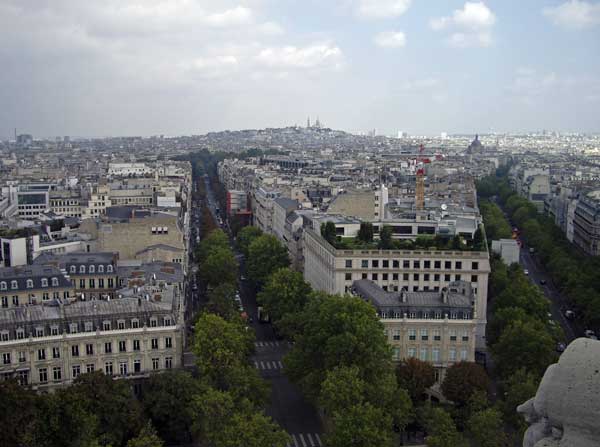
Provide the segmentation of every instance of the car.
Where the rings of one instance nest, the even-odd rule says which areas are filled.
[[[573,319],[575,315],[573,311],[568,309],[564,313],[565,317],[569,319]]]
[[[529,274],[529,273],[528,269],[524,269],[523,272],[527,277]]]
[[[540,285],[546,285],[547,283],[548,282],[544,279],[541,279],[540,281]]]
[[[244,276],[243,273],[240,277],[241,280],[244,281],[246,280],[245,274]]]
[[[588,338],[596,340],[597,338],[595,332],[592,330],[588,329],[584,331],[584,334],[587,339]]]

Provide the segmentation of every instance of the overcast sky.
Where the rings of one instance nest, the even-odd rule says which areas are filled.
[[[213,130],[274,127],[306,123],[306,116],[318,117],[329,127],[352,131],[375,129],[390,135],[402,130],[414,135],[465,132],[548,130],[600,132],[600,0],[492,0],[470,2],[443,0],[0,0],[0,137],[13,136],[13,128],[36,137],[61,135],[86,136],[180,134],[204,133]]]

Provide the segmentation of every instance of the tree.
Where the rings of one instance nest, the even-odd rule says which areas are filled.
[[[385,250],[394,248],[394,245],[392,236],[393,234],[392,227],[388,225],[384,225],[380,231],[379,249]]]
[[[536,319],[530,315],[527,311],[519,307],[503,307],[494,312],[487,327],[487,341],[490,346],[496,343],[502,333],[509,324],[514,321],[522,321],[531,324],[535,324]]]
[[[503,422],[499,411],[493,408],[488,408],[475,413],[471,416],[468,422],[467,427],[478,447],[501,447],[506,445],[506,436],[504,432]]]
[[[426,445],[429,447],[466,447],[465,441],[458,431],[450,415],[440,407],[432,409],[426,425],[426,429],[429,434],[426,438]]]
[[[489,379],[483,367],[475,363],[471,362],[462,361],[452,365],[447,369],[444,380],[441,386],[441,390],[446,398],[461,406],[466,404],[474,393],[478,391],[486,391],[489,385]]]
[[[33,425],[36,420],[36,413],[35,409],[37,404],[38,398],[34,392],[27,388],[21,386],[14,380],[9,380],[5,381],[0,381],[0,433],[2,433],[2,442],[8,446],[26,445],[25,439],[33,432]]]
[[[143,387],[141,400],[146,414],[150,417],[160,436],[169,444],[184,444],[192,441],[191,429],[197,416],[194,407],[195,399],[204,391],[204,387],[186,371],[170,370],[161,374],[151,375]]]
[[[462,250],[464,246],[463,243],[462,239],[459,235],[455,235],[452,240],[451,248],[454,250]]]
[[[432,386],[435,382],[435,369],[430,363],[422,361],[416,358],[407,358],[398,363],[396,370],[396,375],[399,387],[405,389],[409,394],[413,402],[417,402],[421,400],[426,389]]]
[[[279,242],[275,236],[269,235],[262,235],[254,240],[249,247],[249,255],[247,259],[247,267],[248,277],[256,284],[261,285],[265,283],[270,275],[276,270],[280,268],[286,267],[290,265],[287,249]]]
[[[361,379],[368,383],[377,383],[382,373],[391,366],[391,352],[384,335],[382,324],[377,317],[372,305],[357,297],[330,296],[323,294],[315,294],[298,317],[302,325],[302,330],[296,337],[294,346],[284,359],[289,377],[301,386],[309,398],[316,400],[320,394],[320,387],[328,371],[338,366],[355,366],[359,369]]]
[[[257,297],[258,303],[262,305],[270,316],[273,323],[282,335],[292,337],[296,332],[298,325],[298,321],[297,314],[302,311],[309,298],[311,292],[311,288],[309,284],[305,282],[301,273],[294,271],[289,268],[282,268],[277,270],[272,274]]]
[[[127,381],[116,381],[111,377],[98,371],[84,374],[77,377],[72,386],[65,390],[66,398],[70,399],[81,404],[84,411],[94,415],[98,424],[97,436],[100,445],[124,445],[126,441],[138,433],[142,425],[142,409],[140,404],[134,397],[131,389]]]
[[[149,421],[142,429],[138,435],[134,438],[130,439],[127,443],[127,447],[162,447],[164,444],[162,440],[158,436],[155,429]]]
[[[483,251],[485,250],[485,242],[483,232],[481,226],[479,226],[475,232],[474,234],[473,241],[473,246],[476,250]]]
[[[206,283],[213,287],[226,283],[235,284],[237,280],[238,265],[230,249],[227,249],[219,247],[212,250],[204,261],[200,263],[199,270],[200,278]]]
[[[540,377],[548,366],[556,361],[556,354],[554,350],[555,344],[553,340],[541,323],[531,324],[520,321],[514,321],[509,324],[500,337],[497,343],[491,346],[491,350],[496,360],[496,367],[500,376],[506,378],[522,367]]]
[[[357,237],[358,240],[364,243],[371,243],[373,240],[374,232],[372,223],[368,222],[361,222]]]
[[[218,249],[229,249],[229,240],[227,236],[223,230],[219,229],[217,229],[210,231],[201,242],[198,248],[198,257],[201,262],[205,260],[210,256],[212,252]]]
[[[338,366],[331,370],[326,372],[326,376],[321,386],[321,392],[319,400],[320,405],[325,409],[326,414],[332,415],[338,412],[342,412],[346,409],[357,403],[364,402],[366,384],[359,376],[360,372],[357,366]]]
[[[247,226],[240,230],[237,236],[236,241],[237,246],[239,251],[245,255],[246,259],[249,255],[249,246],[256,238],[260,237],[263,233],[258,227],[251,226]]]
[[[327,221],[322,223],[320,228],[322,237],[331,245],[335,245],[337,237],[335,224],[331,221]]]
[[[240,314],[238,307],[234,299],[236,288],[230,283],[224,283],[207,292],[208,301],[206,307],[209,312],[218,315],[227,320],[231,320],[239,316]]]
[[[333,447],[346,447],[350,446],[371,447],[380,447],[391,446],[392,439],[391,434],[392,418],[382,409],[374,406],[368,403],[361,403],[353,405],[341,412],[336,412],[332,418],[333,424],[333,428],[326,438],[326,445]]]
[[[522,416],[516,410],[517,406],[525,402],[531,398],[536,394],[540,377],[522,368],[514,372],[506,381],[502,383],[502,387],[504,398],[501,402],[501,406],[505,421],[520,431],[524,431],[527,426]]]

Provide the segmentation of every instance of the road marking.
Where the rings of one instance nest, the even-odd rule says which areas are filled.
[[[279,368],[283,369],[283,365],[281,361],[278,361],[277,363],[279,367]]]
[[[266,361],[268,362],[264,362],[266,363],[266,369],[271,369],[270,366],[270,362]]]
[[[295,435],[292,435],[293,441],[295,447],[298,447],[298,445]]]
[[[321,440],[318,434],[315,434],[315,436],[317,440],[319,446],[323,445],[322,444]]]
[[[313,446],[315,445],[312,437],[310,433],[308,434],[307,435],[307,436],[310,442],[311,446],[311,447],[315,447]]]
[[[303,447],[307,447],[306,443],[302,434],[299,434],[300,439],[303,445]]]

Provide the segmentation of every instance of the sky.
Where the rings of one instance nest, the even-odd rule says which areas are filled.
[[[224,130],[305,125],[307,117],[318,118],[328,127],[350,131],[377,129],[380,134],[437,135],[442,132],[456,133],[519,132],[541,130],[600,133],[600,0],[491,0],[481,1],[421,0],[0,0],[0,137],[12,137],[16,126],[18,133],[31,133],[35,137],[70,136],[182,135]]]

